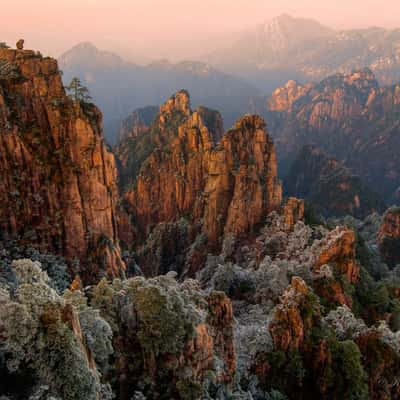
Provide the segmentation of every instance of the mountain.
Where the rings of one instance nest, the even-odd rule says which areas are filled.
[[[0,196],[0,230],[2,240],[15,241],[22,246],[33,246],[40,250],[65,257],[70,267],[88,283],[103,276],[114,277],[123,275],[124,264],[120,256],[115,220],[118,195],[117,184],[117,173],[114,156],[107,150],[102,136],[101,113],[95,105],[75,103],[65,94],[56,60],[43,57],[34,51],[24,50],[0,49],[0,185],[2,189]]]
[[[181,89],[159,106],[138,110],[129,117],[115,152],[122,148],[120,191],[114,157],[104,144],[101,132],[101,114],[95,105],[66,97],[56,61],[33,51],[0,49],[0,290],[0,397],[4,399],[127,400],[160,399],[333,399],[398,399],[400,395],[397,379],[400,369],[399,325],[399,279],[378,256],[379,249],[392,268],[398,259],[399,213],[391,208],[383,218],[372,213],[364,222],[348,217],[332,225],[308,220],[303,201],[292,197],[282,201],[275,149],[262,116],[245,114],[225,133],[219,112],[202,106],[192,109],[188,92]],[[290,94],[280,96],[281,111],[305,90],[291,86]],[[357,80],[356,88],[364,87],[365,79]],[[384,107],[391,105],[386,95]]]
[[[266,69],[280,67],[283,59],[291,49],[295,49],[299,46],[306,42],[327,37],[331,37],[334,31],[326,27],[311,19],[294,18],[287,14],[284,14],[243,33],[242,37],[237,40],[231,47],[220,51],[216,51],[210,55],[209,61],[214,65],[232,66],[230,68],[253,68]]]
[[[90,90],[94,100],[103,111],[106,136],[110,143],[115,143],[121,122],[134,109],[153,104],[160,104],[172,93],[184,87],[192,93],[194,103],[198,105],[206,104],[221,111],[226,124],[230,126],[238,116],[247,111],[251,110],[253,99],[260,94],[259,90],[242,79],[221,72],[204,63],[198,62],[185,61],[175,64],[164,61],[155,62],[145,66],[138,65],[124,61],[118,56],[112,53],[98,50],[95,46],[89,43],[84,43],[76,46],[62,55],[59,59],[59,63],[64,73],[63,78],[66,84],[75,76],[79,77]]]
[[[297,196],[305,199],[311,203],[318,212],[326,216],[340,216],[351,215],[362,219],[374,212],[383,212],[385,209],[385,205],[378,195],[374,193],[336,159],[330,157],[315,146],[305,146],[300,151],[297,157],[293,163],[288,174],[285,178],[284,185],[286,194],[290,196]]]
[[[275,140],[282,173],[286,175],[299,150],[305,145],[314,144],[341,162],[362,180],[370,188],[384,198],[386,202],[398,202],[400,167],[396,150],[400,144],[399,126],[400,86],[396,85],[381,87],[370,69],[366,69],[346,74],[337,74],[329,77],[318,83],[304,85],[291,81],[284,86],[275,90],[267,103],[269,127]]]
[[[375,27],[364,29],[337,31],[321,25],[317,22],[309,19],[296,18],[285,14],[275,18],[245,33],[236,42],[205,57],[206,61],[220,69],[243,77],[253,84],[257,83],[267,92],[289,80],[294,79],[304,82],[311,80],[319,80],[338,72],[348,73],[352,70],[368,67],[374,72],[381,83],[391,84],[400,80],[400,29],[388,30]]]
[[[224,238],[228,235],[240,236],[253,230],[266,214],[280,206],[281,188],[277,178],[275,153],[273,145],[264,129],[265,124],[259,116],[246,116],[236,122],[235,127],[222,135],[221,118],[217,112],[201,107],[192,112],[189,95],[186,91],[180,91],[163,104],[149,131],[145,131],[123,146],[127,159],[120,163],[123,167],[121,172],[125,202],[139,244],[145,243],[141,251],[143,256],[139,264],[149,272],[156,274],[171,268],[170,263],[178,257],[187,258],[183,265],[175,264],[179,272],[192,273],[202,266],[197,264],[208,251],[220,249]],[[154,251],[144,250],[151,245],[156,236],[163,236],[168,231],[173,244],[162,240],[161,246],[179,246],[163,251],[170,256],[154,261]],[[193,249],[194,254],[186,254],[184,249],[190,241],[203,236],[207,239],[207,246],[199,241],[197,250]]]

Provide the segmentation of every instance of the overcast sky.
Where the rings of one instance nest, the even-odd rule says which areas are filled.
[[[13,45],[20,36],[26,40],[26,47],[40,49],[42,53],[57,56],[80,41],[91,41],[102,49],[113,49],[130,57],[139,59],[144,56],[150,59],[165,58],[189,58],[215,47],[225,38],[233,37],[234,33],[259,24],[279,14],[288,13],[298,17],[310,17],[318,20],[322,23],[338,29],[369,26],[400,27],[400,0],[152,0],[1,0],[0,40]]]

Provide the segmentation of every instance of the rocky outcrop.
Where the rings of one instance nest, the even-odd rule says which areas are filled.
[[[302,346],[305,336],[305,331],[310,330],[314,322],[314,317],[313,312],[319,312],[317,309],[313,310],[314,305],[310,303],[310,296],[311,292],[304,281],[299,277],[293,277],[291,283],[283,294],[274,314],[274,318],[269,327],[269,329],[276,349],[285,351],[298,349]]]
[[[280,206],[282,196],[280,183],[277,178],[277,167],[274,147],[265,130],[265,124],[261,117],[255,116],[245,116],[237,122],[234,128],[226,133],[222,139],[220,145],[211,152],[207,171],[208,175],[205,190],[206,202],[204,216],[204,228],[208,238],[212,245],[216,245],[222,236],[232,234],[236,236],[253,231],[266,215]]]
[[[292,230],[295,224],[299,221],[303,221],[304,217],[305,208],[304,207],[304,200],[293,197],[289,197],[284,204],[282,208],[282,213],[284,221],[285,227],[288,230]]]
[[[225,236],[231,235],[238,237],[255,231],[259,223],[272,211],[280,207],[281,201],[281,187],[277,177],[276,157],[273,145],[265,129],[265,124],[261,117],[248,115],[237,121],[236,125],[223,136],[219,143],[215,145],[215,139],[220,136],[222,127],[219,114],[203,108],[191,111],[187,92],[181,91],[168,100],[160,109],[160,113],[153,126],[150,140],[154,149],[141,166],[133,186],[127,187],[124,194],[126,206],[138,233],[138,238],[144,241],[162,223],[175,224],[185,219],[190,225],[188,236],[193,236],[193,232],[204,235],[206,242],[204,248],[213,251],[219,250]],[[175,243],[181,242],[176,238]]]
[[[209,316],[207,321],[211,328],[213,339],[213,344],[216,352],[218,352],[223,360],[225,368],[222,374],[218,377],[220,381],[228,382],[232,380],[236,370],[236,361],[234,344],[233,340],[234,336],[233,324],[234,320],[233,310],[231,300],[222,292],[213,292],[208,296],[207,300],[209,308]]]
[[[380,228],[378,234],[378,238],[379,250],[382,260],[387,263],[390,267],[394,267],[400,263],[400,209],[396,207],[391,207],[385,214]]]
[[[318,83],[306,85],[300,88],[292,83],[282,88],[276,90],[268,101],[268,116],[269,126],[274,138],[280,163],[280,172],[286,175],[298,153],[306,145],[314,145],[341,162],[364,183],[388,202],[397,199],[400,171],[397,161],[397,154],[395,150],[400,145],[398,133],[399,125],[397,115],[400,108],[400,86],[380,87],[373,73],[368,69],[345,74],[336,74]],[[301,196],[300,192],[294,195]]]
[[[338,273],[346,279],[348,283],[353,284],[358,283],[360,268],[356,260],[356,238],[353,230],[342,227],[337,227],[332,231],[319,243],[316,260],[313,266],[313,272],[317,274],[324,266],[328,265],[332,267],[334,271]],[[332,301],[351,306],[351,298],[345,294],[345,289],[339,281],[328,279],[323,286],[317,284],[317,291],[320,290],[320,294]]]
[[[399,356],[391,346],[386,343],[380,332],[372,329],[360,335],[356,340],[358,346],[363,355],[365,368],[368,374],[369,391],[371,399],[381,400],[400,399],[400,388],[398,384],[398,380],[400,364],[400,360]]]
[[[310,87],[310,85],[304,86],[293,80],[289,80],[284,86],[276,89],[268,100],[267,106],[269,110],[281,112],[282,111],[288,111],[296,100],[305,95]]]
[[[44,58],[32,51],[0,49],[0,61],[13,67],[13,75],[0,75],[0,184],[3,189],[0,194],[0,228],[3,239],[17,239],[24,245],[33,245],[45,250],[65,256],[87,282],[103,275],[111,277],[120,276],[124,268],[119,252],[115,218],[115,205],[117,201],[117,174],[114,157],[104,146],[101,129],[101,114],[94,105],[74,103],[65,93],[56,61],[50,58]]]
[[[382,199],[362,182],[359,177],[355,176],[339,161],[329,156],[316,146],[305,146],[300,151],[284,181],[285,192],[289,195],[295,195],[305,199],[314,207],[315,211],[326,216],[340,216],[351,215],[360,218],[364,218],[369,214],[376,212],[381,212],[385,209],[385,205]]]

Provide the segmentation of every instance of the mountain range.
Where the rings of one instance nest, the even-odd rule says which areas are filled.
[[[398,202],[399,196],[400,174],[397,149],[400,145],[399,125],[400,99],[400,88],[398,84],[381,87],[371,70],[365,69],[346,74],[336,74],[318,82],[303,85],[291,80],[285,85],[275,90],[268,100],[266,117],[269,122],[270,129],[275,140],[282,176],[286,175],[288,169],[302,147],[311,144],[321,148],[329,155],[339,160],[375,192],[380,194],[388,203]]]
[[[228,127],[244,112],[249,112],[252,107],[253,99],[261,94],[257,88],[240,78],[222,72],[205,63],[196,61],[184,61],[173,64],[164,59],[144,66],[125,61],[115,54],[109,52],[101,51],[91,44],[86,42],[76,46],[62,55],[59,59],[59,64],[63,72],[63,80],[67,85],[75,75],[89,88],[94,100],[103,111],[106,136],[109,142],[114,143],[118,134],[121,121],[132,111],[137,108],[150,105],[159,105],[172,93],[184,88],[192,93],[193,103],[197,105],[206,104],[221,111]]]
[[[66,85],[75,76],[79,77],[89,88],[95,101],[103,111],[106,137],[110,143],[115,143],[122,120],[135,109],[151,105],[158,105],[171,93],[184,88],[191,92],[193,105],[206,104],[210,107],[220,110],[226,126],[231,126],[243,112],[262,112],[260,98],[292,79],[302,83],[320,80],[336,73],[349,73],[353,70],[368,67],[374,74],[380,84],[392,84],[400,80],[400,29],[389,30],[375,27],[340,31],[329,28],[311,19],[297,18],[284,14],[235,36],[235,40],[207,55],[200,55],[195,59],[171,64],[168,60],[159,60],[146,65],[130,62],[111,51],[102,51],[89,42],[82,42],[59,57],[59,64],[64,73],[63,79]]]
[[[322,25],[312,19],[297,18],[284,14],[244,32],[238,40],[222,49],[217,49],[205,58],[210,64],[220,69],[246,78],[250,82],[268,91],[282,84],[282,80],[295,79],[303,82],[313,80],[319,80],[337,72],[348,73],[352,70],[367,67],[373,71],[381,83],[390,84],[400,79],[400,29],[389,30],[382,28],[376,27],[338,31]]]
[[[314,148],[306,148],[291,182],[311,198],[316,186],[331,188],[317,192],[319,204],[323,196],[337,208],[336,187],[350,185],[353,176],[342,162],[350,163],[350,154],[373,154],[375,147],[388,165],[380,179],[384,188],[397,171],[392,165],[398,146],[396,132],[399,87],[380,88],[369,69],[348,75],[336,75],[319,84],[302,85],[292,82],[275,93],[268,103],[271,118],[278,118],[268,129],[261,115],[247,114],[238,118],[231,128],[224,129],[220,112],[204,106],[191,106],[189,91],[179,90],[162,101],[160,107],[146,107],[133,112],[124,123],[118,145],[112,150],[103,140],[101,111],[85,96],[81,98],[66,93],[56,60],[26,49],[19,43],[18,49],[0,48],[0,303],[0,398],[6,400],[111,400],[213,400],[400,399],[400,283],[399,274],[400,208],[392,207],[383,213],[372,213],[363,220],[350,216],[328,221],[312,217],[301,198],[283,198],[272,128],[279,125],[280,117],[289,122],[277,140],[282,155],[286,138],[291,152],[312,132],[323,148],[334,151],[334,142],[323,140],[339,132],[337,153],[343,155],[338,161]],[[351,187],[343,191],[350,206],[364,203],[364,191],[355,193]],[[361,121],[361,129],[352,131],[353,123]],[[355,140],[342,145],[346,134]],[[379,123],[389,127],[376,134]],[[354,155],[355,165],[366,160]]]

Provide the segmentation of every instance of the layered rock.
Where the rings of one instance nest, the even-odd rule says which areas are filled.
[[[382,199],[362,182],[359,177],[355,176],[339,161],[329,156],[316,146],[305,146],[300,151],[284,181],[285,192],[289,195],[294,195],[299,196],[309,201],[317,212],[321,213],[325,216],[338,216],[351,215],[360,218],[364,218],[369,214],[376,212],[381,212],[385,209],[385,205]]]
[[[400,89],[398,85],[387,87],[380,87],[373,73],[367,69],[345,74],[336,74],[318,83],[303,86],[295,91],[296,85],[291,91],[286,87],[276,90],[268,101],[268,118],[280,161],[280,170],[285,176],[301,148],[305,145],[315,145],[345,165],[354,174],[360,177],[361,181],[389,202],[395,200],[398,193],[400,171],[398,166],[396,149],[399,145],[399,138],[397,134],[399,126],[397,115],[400,105]]]
[[[56,61],[50,58],[44,58],[32,51],[0,49],[0,62],[13,72],[0,74],[0,182],[3,189],[0,195],[0,226],[3,239],[18,239],[23,244],[35,245],[45,250],[65,256],[72,263],[81,262],[77,268],[87,282],[100,275],[120,276],[124,268],[119,252],[115,220],[115,205],[117,201],[117,174],[114,157],[104,146],[101,129],[101,114],[95,105],[74,103],[65,93]]]
[[[382,258],[390,267],[394,267],[400,263],[400,210],[396,207],[391,207],[385,214],[381,225],[378,234],[378,242],[380,254]]]
[[[272,211],[280,207],[281,199],[281,187],[277,177],[276,157],[273,145],[265,129],[265,124],[261,117],[248,115],[237,121],[236,125],[223,136],[218,145],[214,142],[221,134],[222,125],[219,114],[203,108],[191,111],[187,92],[180,91],[160,107],[160,115],[153,125],[151,134],[139,139],[135,145],[136,149],[140,140],[150,140],[150,147],[154,149],[141,166],[138,175],[130,178],[135,180],[134,187],[126,187],[124,197],[127,207],[137,231],[139,239],[145,240],[156,228],[158,224],[175,224],[184,219],[189,223],[189,236],[204,235],[206,242],[201,253],[192,252],[191,256],[201,259],[206,254],[205,250],[218,251],[225,236],[232,235],[238,237],[255,231],[259,223]],[[176,236],[175,243],[181,242]]]

